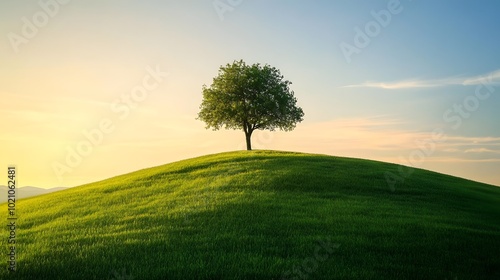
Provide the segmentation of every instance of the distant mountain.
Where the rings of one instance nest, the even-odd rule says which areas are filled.
[[[47,189],[29,186],[24,187],[16,188],[16,198],[19,199],[50,193],[67,189],[67,188],[63,187],[59,187]],[[0,203],[6,202],[7,201],[8,191],[8,187],[4,185],[0,185]]]

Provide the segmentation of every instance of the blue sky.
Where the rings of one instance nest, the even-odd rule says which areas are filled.
[[[0,8],[2,22],[0,26],[0,94],[5,101],[1,103],[0,165],[16,164],[20,171],[20,184],[44,187],[73,186],[144,168],[204,154],[243,149],[244,133],[237,131],[214,131],[204,129],[204,124],[195,119],[201,100],[201,86],[210,83],[221,65],[241,59],[249,63],[267,63],[280,69],[285,78],[291,81],[299,104],[305,111],[305,120],[292,132],[256,132],[252,140],[255,148],[300,151],[372,159],[410,165],[480,181],[500,185],[500,132],[498,109],[500,105],[500,39],[497,1],[303,1],[211,1],[69,1],[43,0],[39,1],[1,1]],[[155,71],[161,74],[154,88],[147,91],[141,100],[125,104],[123,100]],[[89,146],[84,132],[95,131],[104,119],[112,128]],[[88,149],[68,163],[68,157],[79,145]],[[437,128],[447,137],[432,141],[432,134]],[[347,56],[341,45],[357,48],[356,52]],[[34,25],[35,31],[25,25]]]

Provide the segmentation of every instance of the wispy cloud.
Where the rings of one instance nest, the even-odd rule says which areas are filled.
[[[440,79],[432,79],[428,80],[420,79],[414,79],[398,81],[388,82],[381,82],[369,81],[359,84],[357,84],[342,86],[342,88],[369,88],[392,89],[400,89],[423,88],[440,87],[454,85],[458,85],[467,86],[483,84],[495,85],[500,84],[500,69],[480,76],[462,77],[451,77]]]
[[[429,160],[429,161],[435,163],[446,163],[448,164],[453,163],[457,164],[464,163],[495,163],[500,162],[500,158],[484,158],[476,159],[466,158],[446,157],[434,157]]]
[[[446,142],[447,142],[449,146],[455,147],[472,146],[490,146],[488,147],[500,146],[500,137],[475,137],[455,136],[451,136],[447,138]]]
[[[410,154],[426,143],[427,147],[432,147],[433,153],[426,158],[425,162],[431,164],[439,162],[459,163],[488,162],[500,162],[500,137],[493,137],[489,136],[479,137],[448,135],[433,144],[429,142],[433,137],[431,132],[408,129],[408,122],[389,116],[374,116],[372,117],[346,118],[317,123],[300,124],[295,131],[286,135],[286,142],[280,142],[282,132],[275,132],[275,139],[269,148],[290,149],[300,147],[299,151],[325,153],[334,155],[365,158],[396,163],[401,163],[400,158]]]
[[[475,149],[471,149],[465,150],[465,153],[489,153],[500,154],[500,151],[496,150],[489,149],[485,148],[473,148]]]
[[[500,84],[500,69],[495,71],[489,73],[489,74],[481,76],[471,77],[464,80],[462,84],[464,85],[468,85],[489,84]]]

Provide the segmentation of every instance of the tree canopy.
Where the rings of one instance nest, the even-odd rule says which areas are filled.
[[[251,150],[251,135],[256,129],[273,131],[277,129],[285,131],[290,131],[294,129],[297,123],[302,121],[304,114],[302,109],[296,105],[297,100],[294,96],[294,92],[289,88],[291,82],[284,79],[279,70],[274,67],[258,64],[248,65],[241,60],[220,67],[218,76],[214,78],[211,87],[203,86],[203,99],[197,119],[204,121],[207,129],[217,130],[223,127],[227,129],[242,129],[245,133],[247,146],[247,150]]]

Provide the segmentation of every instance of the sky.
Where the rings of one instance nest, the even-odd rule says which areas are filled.
[[[145,168],[202,155],[245,149],[244,132],[229,130],[212,131],[196,118],[202,98],[202,85],[210,85],[220,66],[242,59],[248,64],[261,63],[278,68],[287,80],[305,114],[304,120],[291,132],[256,131],[252,138],[253,148],[292,151],[371,159],[421,168],[500,186],[500,35],[500,2],[443,0],[317,1],[253,0],[145,1],[51,0],[26,1],[5,0],[0,2],[0,98],[0,166],[16,165],[18,172],[18,185],[47,188],[76,186]]]

